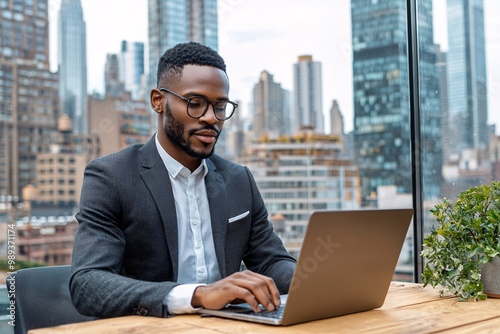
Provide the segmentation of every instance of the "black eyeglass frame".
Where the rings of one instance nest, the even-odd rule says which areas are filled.
[[[204,116],[208,110],[210,105],[212,105],[216,119],[220,121],[225,121],[232,117],[238,106],[238,104],[234,102],[227,100],[221,100],[214,102],[210,101],[203,96],[195,96],[188,98],[182,96],[168,89],[163,87],[159,87],[158,89],[171,94],[186,102],[186,111],[189,116],[195,119],[198,119]],[[206,101],[206,107],[200,116],[192,116],[189,112],[189,106],[192,99],[197,98],[202,99]],[[216,108],[216,104],[221,102],[228,103],[232,105],[233,109],[230,115],[225,117],[226,118],[221,118],[217,116]]]

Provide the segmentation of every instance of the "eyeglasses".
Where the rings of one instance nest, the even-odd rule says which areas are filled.
[[[159,87],[160,90],[174,95],[187,103],[187,114],[191,117],[197,119],[203,117],[206,113],[208,109],[209,105],[212,105],[216,119],[221,121],[225,121],[231,117],[238,106],[238,104],[227,100],[223,100],[212,102],[201,96],[195,96],[188,98],[186,98],[171,91],[163,87]]]

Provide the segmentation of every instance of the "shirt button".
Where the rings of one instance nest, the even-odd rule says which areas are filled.
[[[202,273],[206,270],[204,268],[200,268],[199,267],[198,272]]]
[[[195,248],[197,249],[201,248],[201,244],[197,243],[196,245],[195,243]]]
[[[199,220],[192,220],[192,223],[193,225],[197,225],[198,221]]]

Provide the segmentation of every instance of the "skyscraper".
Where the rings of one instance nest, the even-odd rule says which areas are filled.
[[[218,0],[148,0],[149,41],[149,84],[151,87],[156,86],[156,73],[158,61],[161,55],[168,49],[179,43],[194,41],[208,46],[217,51],[218,47],[217,1]]]
[[[253,87],[253,132],[256,140],[266,134],[270,137],[277,137],[281,135],[290,135],[289,130],[289,112],[286,101],[287,95],[279,83],[274,82],[273,75],[266,71],[262,71],[260,75],[259,82]]]
[[[422,180],[425,185],[422,195],[424,200],[432,200],[441,198],[442,172],[443,159],[442,152],[442,113],[440,97],[440,82],[439,71],[437,67],[437,58],[436,49],[434,41],[432,0],[417,1],[418,34],[419,97],[420,121],[420,130],[421,134],[420,143],[421,170]]]
[[[460,153],[461,150],[469,148],[486,149],[489,141],[487,123],[487,85],[484,18],[483,0],[447,0],[448,32],[447,74],[448,80],[448,104],[450,143],[452,143],[452,153]]]
[[[133,99],[144,98],[144,93],[142,87],[144,71],[144,43],[138,42],[134,42],[122,41],[121,45],[120,60],[120,75],[121,81],[123,81],[125,86],[125,90],[129,91]]]
[[[168,49],[179,43],[194,41],[205,45],[217,51],[218,49],[218,23],[217,0],[148,0],[148,19],[149,51],[148,55],[149,63],[149,71],[146,90],[147,91],[156,86],[156,79],[158,61],[162,54]],[[223,156],[227,156],[226,139],[226,133],[222,130],[215,148],[215,152]],[[154,116],[152,130],[156,129],[157,118]]]
[[[341,139],[343,137],[344,133],[344,119],[337,100],[333,100],[332,105],[330,109],[330,133],[334,135],[338,135]]]
[[[294,66],[294,109],[295,107],[294,118],[295,130],[305,127],[313,128],[317,133],[324,133],[324,119],[322,101],[322,84],[321,63],[313,60],[311,55],[298,56],[298,61]]]
[[[50,144],[50,133],[57,128],[57,116],[59,112],[58,86],[58,76],[50,71],[48,52],[48,0],[20,0],[18,1],[0,1],[0,30],[1,34],[0,43],[0,196],[10,195],[17,197],[21,197],[23,187],[33,184],[35,179],[35,162],[37,153],[48,152]]]
[[[107,54],[106,56],[105,71],[104,75],[105,83],[105,95],[115,97],[120,96],[124,94],[125,90],[124,84],[120,77],[120,68],[119,59],[117,54]]]
[[[78,134],[86,134],[88,130],[87,125],[87,79],[86,46],[86,25],[83,16],[83,12],[80,0],[62,0],[59,13],[58,30],[58,60],[60,81],[59,90],[62,113],[69,115],[72,120],[73,133]]]
[[[447,53],[441,50],[441,46],[438,44],[435,45],[436,55],[436,64],[435,64],[438,75],[439,81],[439,92],[440,106],[442,118],[441,126],[442,142],[442,147],[443,163],[446,163],[448,161],[450,153],[450,149],[453,144],[449,140],[449,132],[450,128],[448,122],[449,117],[448,114],[448,92],[447,69]]]
[[[406,2],[402,0],[373,1],[369,0],[351,0],[351,11],[353,60],[354,133],[355,152],[357,164],[360,168],[362,195],[364,199],[377,192],[377,186],[396,185],[398,193],[411,193],[411,171],[408,64],[407,53],[407,37]],[[418,1],[419,53],[420,94],[421,104],[422,153],[430,154],[423,159],[422,171],[426,184],[430,185],[425,196],[432,197],[438,195],[441,176],[440,141],[440,120],[437,76],[434,65],[435,59],[432,25],[432,0]]]

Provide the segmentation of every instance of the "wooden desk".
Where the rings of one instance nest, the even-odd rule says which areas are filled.
[[[131,316],[74,324],[42,329],[31,330],[28,334],[49,334],[66,333],[85,334],[104,333],[108,334],[139,333],[178,333],[185,334],[192,333],[196,334],[205,333],[212,334],[231,333],[290,333],[294,334],[325,333],[426,333],[492,333],[500,331],[500,299],[488,299],[484,301],[477,301],[459,302],[458,298],[450,296],[440,298],[437,291],[430,287],[422,288],[422,284],[392,282],[385,304],[380,308],[375,310],[305,323],[285,327],[264,325],[210,317],[201,317],[197,315],[181,315],[166,319],[151,317]]]

